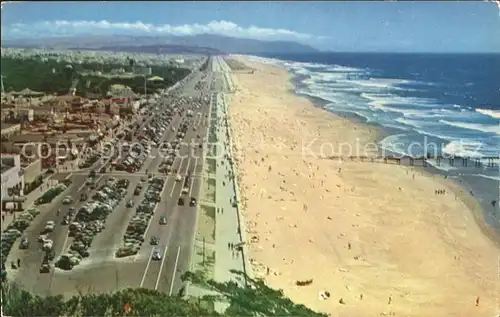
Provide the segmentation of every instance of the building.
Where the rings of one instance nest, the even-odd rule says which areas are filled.
[[[1,135],[2,139],[8,139],[11,135],[15,135],[21,132],[21,124],[13,124],[3,123],[2,121],[1,128]]]
[[[21,170],[21,162],[20,155],[12,155],[2,154],[1,159],[1,209],[20,209],[21,205],[25,198],[20,196],[24,187],[24,179]]]
[[[25,187],[36,182],[42,171],[42,160],[40,159],[36,159],[29,162],[26,164],[21,164],[21,174],[23,175]]]
[[[34,109],[30,108],[18,108],[17,111],[16,109],[18,118],[21,122],[25,122],[26,121],[30,122],[34,120]]]

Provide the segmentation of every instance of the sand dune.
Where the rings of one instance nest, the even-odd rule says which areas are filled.
[[[274,288],[280,288],[295,301],[335,316],[377,316],[384,315],[421,317],[462,316],[492,317],[499,313],[500,279],[498,275],[499,248],[482,233],[464,199],[469,199],[465,194],[452,192],[455,188],[440,177],[398,165],[326,160],[320,154],[338,153],[339,144],[357,144],[361,146],[377,139],[379,131],[314,107],[310,101],[290,93],[289,73],[279,67],[255,63],[242,57],[237,58],[257,70],[254,74],[234,74],[239,91],[230,97],[230,114],[235,142],[247,231],[254,272]],[[296,280],[314,279],[310,286],[295,286]],[[318,293],[325,289],[332,295],[328,300],[319,300]],[[446,195],[434,195],[437,188],[447,189]],[[310,152],[302,150],[313,141]],[[477,295],[481,299],[476,307]]]

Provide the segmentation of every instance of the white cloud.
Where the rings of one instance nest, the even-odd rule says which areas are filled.
[[[486,2],[491,2],[495,4],[496,4],[496,5],[498,9],[499,16],[500,18],[500,0],[486,0]]]
[[[24,37],[36,35],[55,36],[62,35],[87,34],[91,33],[100,34],[111,32],[115,34],[138,34],[161,35],[185,35],[208,34],[215,34],[246,38],[264,39],[312,40],[324,39],[325,37],[302,33],[286,29],[281,29],[265,28],[254,26],[246,27],[242,27],[230,21],[218,20],[220,21],[212,21],[206,24],[193,24],[175,25],[167,24],[157,25],[140,22],[112,22],[104,20],[99,21],[87,20],[74,21],[60,20],[39,22],[31,24],[17,23],[10,26],[3,26],[4,35],[15,37]]]

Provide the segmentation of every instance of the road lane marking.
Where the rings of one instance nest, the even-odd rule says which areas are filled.
[[[156,204],[154,210],[153,208],[153,213],[150,218],[144,234],[144,239],[147,235],[147,233],[151,224],[157,209],[162,202],[163,201],[159,200],[161,201]],[[162,189],[160,193],[160,200],[161,198],[162,196],[167,184],[167,180],[166,179],[163,185]]]
[[[187,173],[188,173],[191,161],[191,159],[192,158],[188,157],[188,164],[186,165],[186,169],[184,173],[181,175],[187,175]]]
[[[154,290],[157,290],[160,280],[164,264],[165,260],[167,256],[168,244],[165,248],[162,256],[163,256],[161,263],[161,264],[157,279],[156,281]]]
[[[139,287],[142,288],[148,271],[152,258],[153,253],[154,251],[154,247],[152,247],[151,253],[150,253],[148,261],[144,272],[142,277],[141,282]]]
[[[81,190],[87,185],[86,183],[88,179],[86,179],[82,185],[78,188],[77,192],[83,191]],[[96,184],[96,189],[99,182],[104,176],[105,175],[100,175],[95,181],[94,183]]]
[[[189,192],[189,196],[192,197],[192,195],[191,195],[194,182],[194,177],[191,177],[190,184]],[[196,174],[197,161],[198,159],[196,156],[194,166],[194,170],[193,174]]]
[[[174,178],[174,183],[172,185],[171,192],[170,190],[169,196],[172,197],[174,190],[176,186],[177,181],[176,179],[177,175],[175,175]],[[180,169],[181,166],[182,168],[182,163],[184,159],[185,158],[181,158],[180,163],[181,161],[179,168]],[[179,169],[177,172],[177,174],[179,174]],[[176,158],[177,160],[177,157]],[[175,164],[175,161],[174,162]]]
[[[175,279],[177,267],[180,253],[180,247],[179,245],[178,249],[174,266],[174,270],[173,272],[171,284],[169,292],[169,296],[171,296],[172,295]]]

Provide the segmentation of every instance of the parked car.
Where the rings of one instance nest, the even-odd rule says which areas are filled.
[[[167,223],[167,218],[166,216],[162,216],[159,221],[159,224],[162,225],[166,225]]]
[[[49,273],[50,271],[50,264],[48,263],[43,263],[40,268],[40,273]]]
[[[45,233],[50,232],[54,231],[55,225],[54,221],[47,221],[45,226],[44,231]]]
[[[70,204],[74,201],[73,200],[71,196],[67,196],[63,199],[62,203],[66,205]]]
[[[130,208],[134,206],[134,201],[133,200],[129,200],[126,205],[127,208]]]

